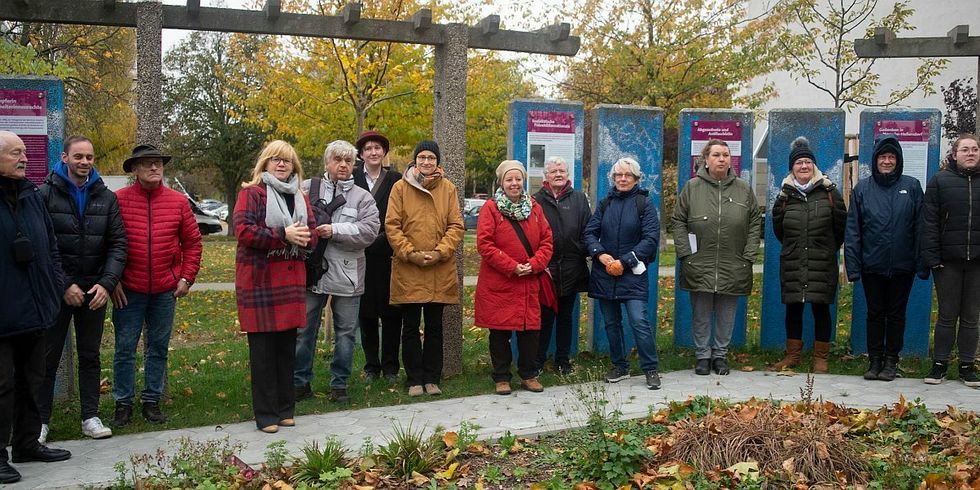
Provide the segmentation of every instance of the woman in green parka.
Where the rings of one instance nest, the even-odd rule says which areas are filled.
[[[835,301],[839,275],[838,252],[844,240],[846,221],[846,209],[842,196],[833,182],[824,176],[817,167],[815,157],[806,138],[800,136],[792,144],[789,161],[790,173],[784,180],[772,210],[774,233],[782,245],[780,260],[781,299],[786,306],[786,353],[783,359],[771,367],[775,370],[794,367],[799,363],[802,349],[802,330],[804,306],[809,302],[814,317],[815,337],[813,356],[813,373],[826,373],[831,337],[830,304]]]
[[[696,176],[688,181],[678,197],[671,222],[671,229],[680,266],[680,287],[689,292],[692,305],[692,327],[696,353],[696,375],[709,375],[712,369],[719,375],[729,374],[726,356],[732,335],[738,298],[751,293],[753,276],[752,271],[760,240],[762,218],[755,195],[748,183],[736,176],[731,167],[731,155],[726,142],[712,138],[701,151],[701,161]],[[716,318],[714,332],[710,331],[712,315]]]

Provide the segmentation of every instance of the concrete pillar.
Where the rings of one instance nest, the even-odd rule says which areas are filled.
[[[163,7],[159,1],[138,2],[137,9],[137,82],[136,86],[137,144],[149,143],[159,146],[162,142],[162,41]]]
[[[435,47],[434,114],[434,138],[439,143],[443,166],[447,177],[456,187],[461,200],[465,192],[466,122],[466,96],[468,29],[465,24],[447,24],[445,43]],[[444,361],[443,376],[452,376],[462,372],[462,305],[451,305],[445,309],[443,317],[444,347]],[[463,252],[461,244],[456,254],[457,272],[461,299],[463,292]]]
[[[662,177],[664,112],[661,108],[649,107],[599,104],[591,112],[592,134],[591,201],[596,209],[612,187],[608,177],[612,167],[619,158],[628,157],[635,159],[640,165],[643,176],[638,185],[649,192],[650,206],[646,212],[657,212],[663,227],[663,218],[660,214],[662,202]],[[648,291],[647,304],[647,318],[656,336],[657,326],[659,253],[647,265]],[[596,307],[593,316],[592,348],[594,352],[609,352],[609,345],[600,308]],[[623,329],[627,352],[634,341],[624,308],[623,315]]]
[[[694,175],[693,167],[696,162],[691,155],[700,152],[704,142],[714,137],[729,143],[732,156],[732,165],[738,176],[752,185],[754,173],[753,142],[753,129],[754,113],[748,110],[730,109],[683,109],[679,115],[680,122],[679,126],[677,196],[684,186]],[[674,335],[675,345],[689,348],[694,346],[692,326],[692,310],[689,293],[679,288],[680,262],[675,263],[675,280]],[[746,339],[746,297],[739,298],[731,346],[743,346]],[[665,221],[669,222],[671,216],[666,216]]]
[[[871,176],[872,155],[876,137],[885,134],[896,135],[903,146],[904,162],[903,174],[919,179],[923,193],[929,177],[939,171],[941,155],[942,128],[940,111],[935,109],[864,109],[860,116],[860,143],[859,174],[862,179]],[[931,327],[932,281],[915,278],[906,312],[906,327],[902,355],[917,355],[923,357],[928,355]],[[851,347],[854,354],[867,353],[867,307],[862,282],[857,280],[854,284],[851,329]]]
[[[780,190],[782,181],[790,172],[788,160],[793,140],[799,136],[807,137],[816,158],[817,165],[824,175],[841,187],[843,179],[844,131],[845,115],[842,109],[777,109],[769,112],[768,189],[766,206],[765,255],[762,305],[761,346],[767,348],[783,348],[785,344],[785,306],[781,300],[781,286],[779,274],[779,260],[782,246],[775,236],[772,225],[772,207]],[[813,319],[810,307],[806,306],[804,313],[803,339],[806,345],[812,345],[814,334]],[[836,301],[831,307],[832,342],[836,335]]]

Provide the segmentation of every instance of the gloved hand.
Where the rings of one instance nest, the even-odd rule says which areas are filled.
[[[425,267],[425,261],[424,257],[423,252],[417,251],[409,254],[408,257],[409,261],[416,265],[420,267]]]
[[[606,271],[610,276],[617,277],[623,275],[624,269],[622,262],[618,260],[616,260],[606,265]]]

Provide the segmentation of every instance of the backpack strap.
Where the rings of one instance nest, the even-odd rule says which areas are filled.
[[[648,196],[643,194],[637,194],[635,197],[635,203],[637,207],[637,210],[640,221],[642,222],[647,205]],[[604,214],[608,207],[610,203],[611,198],[608,196],[603,198],[599,206],[599,210]]]
[[[311,182],[309,196],[310,201],[311,205],[315,205],[315,203],[319,200],[320,196],[320,190],[322,178],[317,176],[311,178]]]

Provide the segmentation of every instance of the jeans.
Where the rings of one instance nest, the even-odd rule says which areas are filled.
[[[692,329],[695,347],[696,359],[726,358],[734,327],[735,315],[739,296],[707,292],[690,291],[690,298],[692,305]],[[712,319],[714,315],[714,328],[712,332]],[[709,347],[709,340],[713,341]]]
[[[888,276],[873,274],[865,274],[861,276],[867,307],[867,348],[870,358],[886,356],[898,357],[903,347],[906,322],[906,310],[914,278],[913,273]]]
[[[938,307],[938,316],[935,329],[934,359],[938,361],[949,361],[954,341],[958,346],[960,363],[973,363],[978,341],[978,321],[980,321],[980,259],[968,262],[946,263],[940,268],[933,269]],[[959,319],[959,327],[958,332],[956,326]]]
[[[379,317],[361,317],[358,319],[362,346],[365,354],[365,372],[376,374],[397,375],[400,369],[399,358],[399,351],[402,322],[401,311],[391,308],[395,311],[381,311],[380,316],[380,336],[379,332]]]
[[[622,370],[629,370],[629,363],[626,357],[628,353],[625,343],[622,324],[622,305],[626,306],[627,314],[639,356],[640,368],[645,372],[658,369],[659,359],[657,349],[655,332],[647,317],[647,304],[645,300],[615,300],[599,299],[600,310],[603,317],[608,340],[612,364]]]
[[[147,336],[144,340],[144,389],[141,394],[141,402],[160,403],[167,366],[168,349],[175,312],[176,299],[171,291],[154,294],[145,294],[124,290],[128,301],[126,307],[113,309],[113,321],[115,329],[115,353],[113,363],[114,380],[112,394],[117,404],[132,405],[135,393],[136,363],[136,350],[145,323]]]
[[[570,355],[573,319],[572,315],[574,307],[579,297],[578,292],[573,294],[559,297],[557,314],[549,308],[541,306],[541,327],[535,365],[538,370],[542,369],[545,363],[553,329],[555,333],[555,342],[556,348],[554,358],[555,366],[570,366]]]
[[[440,382],[443,366],[443,330],[442,315],[445,304],[429,303],[423,304],[401,304],[403,319],[402,344],[403,354],[403,360],[406,373],[406,385],[410,387],[429,383],[436,384]],[[420,336],[420,328],[423,315],[425,324],[424,329],[424,335]]]
[[[46,347],[45,371],[38,398],[39,410],[42,423],[49,423],[52,408],[56,376],[66,342],[70,322],[74,319],[75,341],[78,361],[78,384],[82,421],[98,416],[101,368],[100,357],[100,349],[106,310],[105,306],[93,311],[88,307],[91,296],[87,295],[82,305],[77,307],[62,303],[60,311],[54,326],[46,331],[45,339]]]
[[[0,461],[7,462],[6,446],[8,441],[14,450],[32,450],[37,448],[41,422],[38,412],[36,393],[44,372],[44,332],[36,331],[7,337],[0,338],[0,442]]]
[[[313,366],[318,334],[322,321],[322,310],[330,298],[335,338],[335,346],[330,368],[332,376],[329,388],[346,388],[348,379],[351,374],[360,296],[348,297],[323,295],[306,291],[306,312],[307,326],[298,330],[295,347],[295,366],[293,378],[294,386],[299,387],[309,384],[313,376]]]

